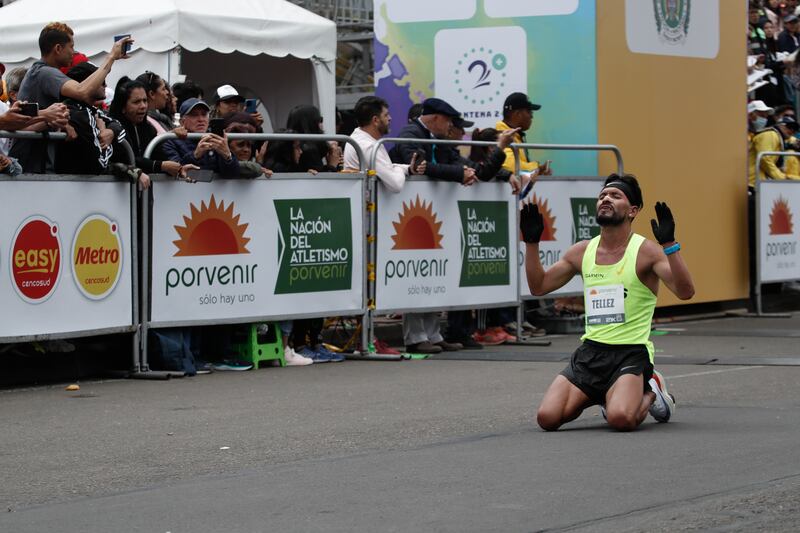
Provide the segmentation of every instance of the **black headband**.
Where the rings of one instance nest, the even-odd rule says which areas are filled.
[[[631,187],[626,183],[619,180],[615,180],[605,184],[603,188],[613,187],[618,189],[624,193],[628,200],[630,204],[638,207],[642,207],[642,203],[641,198],[636,195]]]

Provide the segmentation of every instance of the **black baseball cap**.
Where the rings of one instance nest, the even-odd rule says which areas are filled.
[[[540,105],[532,103],[524,93],[516,92],[509,95],[506,99],[503,108],[504,111],[511,111],[519,109],[528,109],[532,111],[538,110],[542,107]]]
[[[66,73],[68,77],[80,83],[84,81],[95,72],[99,69],[97,66],[87,61],[78,64],[70,68]]]
[[[796,22],[799,20],[797,16],[793,14],[791,14],[787,16],[783,19],[784,24],[785,23],[791,23]]]
[[[454,117],[452,121],[454,127],[462,129],[466,129],[471,127],[475,124],[473,121],[469,121],[459,116],[460,117]]]
[[[781,124],[794,131],[800,130],[800,125],[794,117],[787,115],[778,120],[778,124]]]
[[[452,118],[460,118],[460,113],[457,111],[449,104],[443,100],[438,98],[429,98],[422,102],[422,115],[438,114],[442,114]]]

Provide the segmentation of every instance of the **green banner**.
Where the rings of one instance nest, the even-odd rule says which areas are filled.
[[[571,198],[571,203],[574,223],[573,228],[573,243],[591,239],[600,234],[600,227],[596,220],[596,208],[597,198]]]
[[[508,285],[510,267],[508,246],[509,242],[508,209],[508,202],[490,201],[459,201],[458,205],[462,226],[462,248],[463,252],[461,276],[459,286],[464,287],[503,285]]]
[[[350,290],[352,277],[352,240],[350,198],[328,198],[322,199],[273,200],[280,226],[278,243],[280,268],[275,289],[275,294],[299,293]]]

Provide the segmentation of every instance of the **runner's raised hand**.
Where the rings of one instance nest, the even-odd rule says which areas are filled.
[[[654,235],[659,244],[664,244],[674,242],[675,222],[670,209],[665,202],[657,202],[655,205],[656,214],[658,221],[651,219],[651,224]]]

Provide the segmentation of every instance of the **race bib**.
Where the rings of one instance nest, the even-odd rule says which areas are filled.
[[[625,323],[624,294],[624,285],[609,285],[592,287],[585,289],[585,311],[587,319],[587,325],[603,325],[621,323]]]

